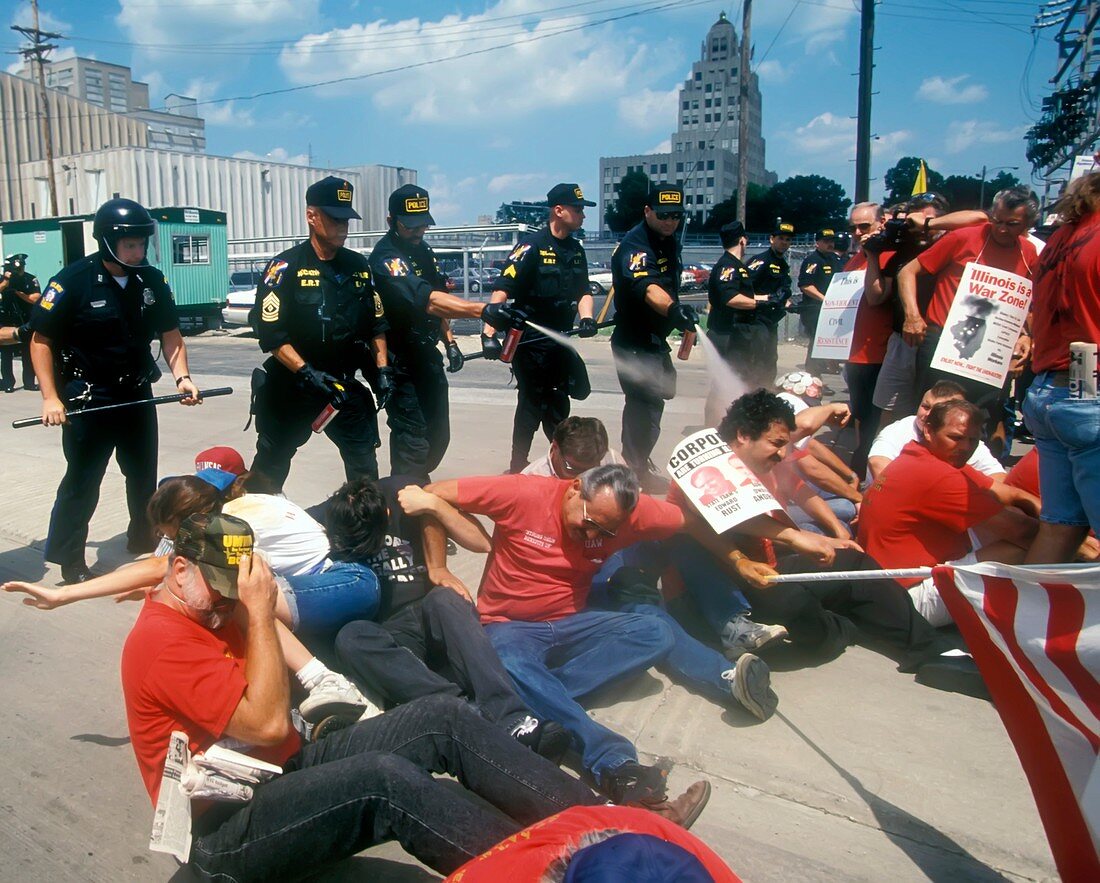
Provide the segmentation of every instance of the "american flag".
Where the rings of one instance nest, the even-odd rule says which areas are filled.
[[[938,567],[933,570],[936,586],[972,652],[1028,778],[1060,876],[1067,883],[1100,881],[1100,682],[1100,565],[1053,565],[1045,567],[1013,567],[995,563],[963,567]]]

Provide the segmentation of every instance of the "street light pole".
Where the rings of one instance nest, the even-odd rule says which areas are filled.
[[[981,171],[981,180],[979,204],[979,210],[984,210],[984,194],[987,175],[987,168],[984,164]],[[994,172],[1004,170],[1018,170],[1019,166],[1005,166],[1003,167],[995,167],[988,170]]]

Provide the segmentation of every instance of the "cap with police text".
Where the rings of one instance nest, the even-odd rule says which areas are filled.
[[[239,562],[243,556],[253,554],[254,534],[247,522],[233,516],[218,513],[193,515],[183,520],[179,527],[174,544],[174,553],[196,564],[212,588],[228,597],[238,598],[237,578]]]
[[[353,209],[353,186],[346,179],[329,176],[311,185],[306,192],[306,204],[321,209],[332,218],[341,220],[354,219],[361,220],[361,216]]]
[[[771,235],[782,235],[793,236],[795,232],[795,226],[791,223],[777,219]]]
[[[646,201],[646,205],[658,212],[684,212],[684,197],[682,187],[666,184],[657,184],[652,187]]]
[[[835,240],[836,236],[835,228],[827,227],[825,228],[821,228],[816,234],[816,240],[820,241],[825,240]]]
[[[578,207],[593,207],[596,203],[585,199],[582,190],[578,184],[572,183],[561,183],[554,186],[547,194],[547,204],[551,207],[559,205]]]
[[[429,193],[424,189],[412,184],[407,184],[394,191],[389,197],[388,206],[389,215],[395,221],[399,221],[407,227],[417,227],[436,224],[429,211]]]
[[[729,247],[738,243],[745,235],[745,228],[742,222],[735,220],[722,226],[719,231],[721,241],[724,247]]]

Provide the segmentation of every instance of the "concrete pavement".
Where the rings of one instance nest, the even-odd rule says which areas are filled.
[[[680,788],[705,775],[715,784],[712,801],[694,829],[747,881],[1054,879],[1055,869],[1020,764],[990,704],[921,687],[882,656],[857,647],[825,665],[773,671],[773,684],[780,698],[779,713],[763,725],[739,711],[723,709],[652,672],[591,704],[593,716],[635,740],[644,758],[673,757],[672,786]],[[0,706],[7,712],[0,726],[0,880],[168,880],[176,872],[174,861],[146,851],[151,813],[128,742],[118,677],[119,650],[138,607],[102,600],[45,612],[22,607],[15,596],[0,596]],[[59,580],[58,570],[42,565],[41,552],[53,496],[63,468],[58,432],[41,428],[10,430],[10,420],[38,413],[39,395],[21,391],[0,397],[0,423],[7,463],[0,486],[0,579]],[[242,433],[247,407],[247,375],[258,361],[254,340],[204,336],[190,339],[192,373],[204,387],[234,385],[239,394],[192,409],[161,407],[161,474],[189,471],[196,452],[212,444],[233,444],[250,460],[255,433]],[[507,466],[514,395],[502,365],[472,362],[452,380],[452,445],[437,477],[499,472]],[[125,504],[121,475],[111,466],[91,530],[89,562],[107,568],[125,562]],[[344,478],[334,446],[318,437],[298,453],[286,488],[290,498],[309,505],[337,487]],[[579,343],[592,375],[594,393],[573,412],[601,417],[617,442],[621,402],[605,337]],[[706,381],[699,351],[680,370],[680,394],[667,408],[658,455],[667,454],[685,426],[699,426]],[[436,879],[391,843],[320,875],[318,879]],[[475,586],[483,562],[465,552],[453,562],[459,575]],[[805,351],[786,344],[780,364],[794,366]],[[389,452],[384,442],[380,459],[385,473]]]

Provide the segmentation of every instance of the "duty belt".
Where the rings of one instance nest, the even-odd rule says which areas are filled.
[[[71,367],[66,375],[66,380],[80,380],[91,386],[99,386],[123,389],[135,389],[151,381],[147,373],[135,373],[131,372],[119,375],[112,375],[87,372],[78,367]]]

